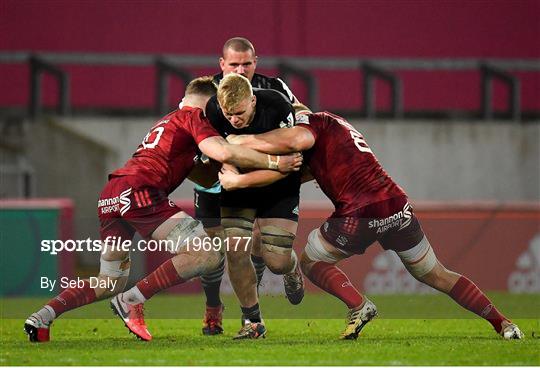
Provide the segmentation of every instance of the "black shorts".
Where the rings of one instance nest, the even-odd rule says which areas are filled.
[[[299,194],[289,194],[273,193],[267,192],[262,195],[260,193],[242,190],[240,191],[222,192],[221,206],[227,208],[256,209],[255,218],[279,218],[292,220],[298,222],[299,204]]]
[[[413,212],[413,208],[408,202],[406,196],[400,196],[366,206],[349,215],[345,216],[335,213],[321,226],[320,230],[323,237],[335,247],[348,253],[363,254],[368,247],[377,240],[385,250],[392,250],[399,252],[413,248],[422,240],[424,234],[419,222]]]
[[[252,209],[256,210],[256,218],[276,218],[289,219],[298,222],[300,186],[300,177],[298,173],[293,173],[287,177],[268,186],[259,188],[250,188],[232,191],[222,190],[221,202],[221,206],[227,208]]]
[[[195,218],[202,223],[204,228],[208,228],[215,227],[221,225],[220,202],[221,193],[211,193],[194,189],[194,200]]]

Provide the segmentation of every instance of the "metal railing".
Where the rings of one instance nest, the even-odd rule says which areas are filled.
[[[481,76],[481,106],[478,115],[484,119],[494,118],[492,80],[500,80],[508,89],[508,109],[504,115],[506,118],[518,121],[521,117],[520,94],[520,82],[517,76],[510,74],[517,71],[540,72],[540,60],[506,59],[396,59],[374,58],[367,59],[347,58],[263,57],[259,63],[260,68],[277,68],[279,76],[288,81],[295,78],[302,82],[308,92],[307,103],[315,112],[320,106],[318,83],[313,74],[313,70],[360,70],[364,76],[361,88],[363,95],[363,108],[358,110],[359,115],[368,118],[375,118],[380,112],[375,109],[375,80],[379,79],[389,85],[391,93],[391,106],[389,115],[394,118],[403,118],[403,87],[401,79],[395,71],[413,70],[452,71],[477,70]],[[41,77],[42,73],[50,73],[56,80],[60,91],[57,112],[63,116],[71,111],[69,76],[62,68],[62,64],[99,66],[106,65],[116,65],[154,67],[157,71],[155,103],[155,112],[160,114],[167,111],[169,76],[176,76],[186,85],[194,75],[187,69],[197,67],[216,67],[218,56],[181,55],[107,54],[90,53],[0,52],[0,63],[26,63],[30,66],[31,84],[28,110],[31,116],[37,116],[42,112],[41,93],[42,88]]]
[[[493,118],[492,91],[492,81],[496,79],[504,83],[505,86],[508,90],[508,115],[514,120],[519,120],[521,115],[520,102],[520,92],[519,88],[520,84],[518,79],[507,72],[501,70],[488,64],[483,64],[481,67],[481,79],[482,107],[481,107],[483,119],[488,120]]]
[[[30,86],[29,111],[31,116],[35,117],[40,114],[42,105],[41,101],[42,81],[42,74],[47,73],[54,77],[58,85],[59,93],[59,98],[57,110],[60,115],[67,115],[70,109],[69,96],[69,75],[59,67],[41,59],[37,56],[31,55],[29,59],[30,71]]]

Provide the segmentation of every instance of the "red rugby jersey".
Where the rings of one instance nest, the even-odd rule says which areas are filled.
[[[346,215],[359,208],[394,197],[405,195],[404,191],[395,183],[382,167],[362,136],[353,126],[344,119],[336,115],[326,112],[306,115],[298,119],[297,125],[309,129],[315,137],[315,144],[305,155],[305,159],[313,175],[323,191],[333,203],[336,208],[336,213]]]
[[[116,170],[109,176],[137,175],[140,179],[142,185],[151,186],[164,191],[168,194],[178,187],[190,173],[198,157],[198,144],[206,138],[219,135],[216,130],[212,127],[201,109],[189,107],[184,107],[170,113],[161,119],[152,127],[139,146],[137,150],[122,168]]]

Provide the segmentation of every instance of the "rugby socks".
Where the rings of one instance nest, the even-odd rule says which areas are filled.
[[[45,305],[44,307],[39,310],[36,314],[38,314],[42,320],[42,321],[46,323],[50,323],[52,321],[56,318],[56,314],[52,307],[48,306],[50,305]]]
[[[133,305],[145,303],[146,299],[137,286],[135,286],[130,289],[120,294],[120,297],[123,302]]]
[[[257,303],[251,307],[241,307],[243,320],[246,321],[254,323],[260,323],[262,320],[259,305],[259,303]]]
[[[474,283],[464,276],[461,276],[448,294],[452,298],[459,304],[466,309],[474,313],[490,322],[496,331],[500,333],[502,329],[502,322],[508,320],[495,307],[487,297]]]
[[[214,270],[205,274],[200,277],[202,286],[206,296],[206,305],[209,307],[219,307],[222,303],[220,296],[220,289],[221,283],[224,273],[224,269],[225,259],[223,258],[219,266]],[[256,272],[257,282],[257,287],[259,287],[266,268],[266,266],[262,257],[251,255],[251,259]]]
[[[257,280],[257,289],[260,285],[266,268],[266,266],[264,262],[263,257],[257,256],[252,254],[251,256],[251,260],[255,269]]]
[[[204,290],[206,297],[206,305],[211,308],[220,306],[222,302],[220,298],[220,287],[223,275],[224,275],[225,257],[223,257],[220,263],[216,269],[200,276],[202,286]]]
[[[348,278],[338,267],[326,262],[319,261],[314,264],[308,274],[306,275],[311,282],[323,290],[335,296],[341,300],[347,305],[349,309],[354,309],[359,307],[363,304],[364,300],[363,296],[359,292],[352,284]]]
[[[132,297],[136,296],[136,291],[128,294],[132,289],[137,288],[145,299],[146,300],[150,298],[159,291],[163,290],[175,285],[180,284],[187,281],[181,278],[175,268],[171,259],[169,259],[161,265],[149,275],[137,283],[135,287],[126,292],[125,301],[128,302]]]
[[[84,280],[82,287],[68,288],[64,290],[57,296],[49,301],[41,310],[37,312],[42,318],[44,321],[49,322],[58,317],[65,312],[93,302],[96,300],[96,295],[94,289],[90,287],[90,284],[88,280]]]

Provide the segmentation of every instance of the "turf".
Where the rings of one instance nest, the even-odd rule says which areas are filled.
[[[501,308],[518,323],[527,336],[523,341],[506,341],[497,336],[487,322],[464,313],[443,295],[407,296],[373,296],[372,300],[378,305],[381,316],[367,326],[357,341],[342,341],[337,338],[344,327],[345,308],[329,296],[309,295],[299,308],[290,306],[281,298],[263,297],[261,303],[264,307],[268,336],[263,340],[234,341],[230,338],[239,329],[238,308],[233,298],[225,299],[227,306],[224,335],[209,337],[202,336],[200,316],[203,297],[156,297],[147,304],[148,325],[154,336],[153,341],[146,343],[137,340],[127,332],[120,320],[110,318],[106,303],[98,303],[62,317],[53,326],[51,343],[45,344],[30,344],[22,332],[23,313],[43,303],[38,299],[2,299],[0,334],[0,364],[5,365],[540,365],[540,343],[539,295],[513,295],[493,294],[492,300],[507,303]],[[407,310],[414,318],[403,318]],[[422,311],[428,318],[417,317]],[[445,320],[444,314],[453,318]],[[167,318],[175,315],[183,318]]]

